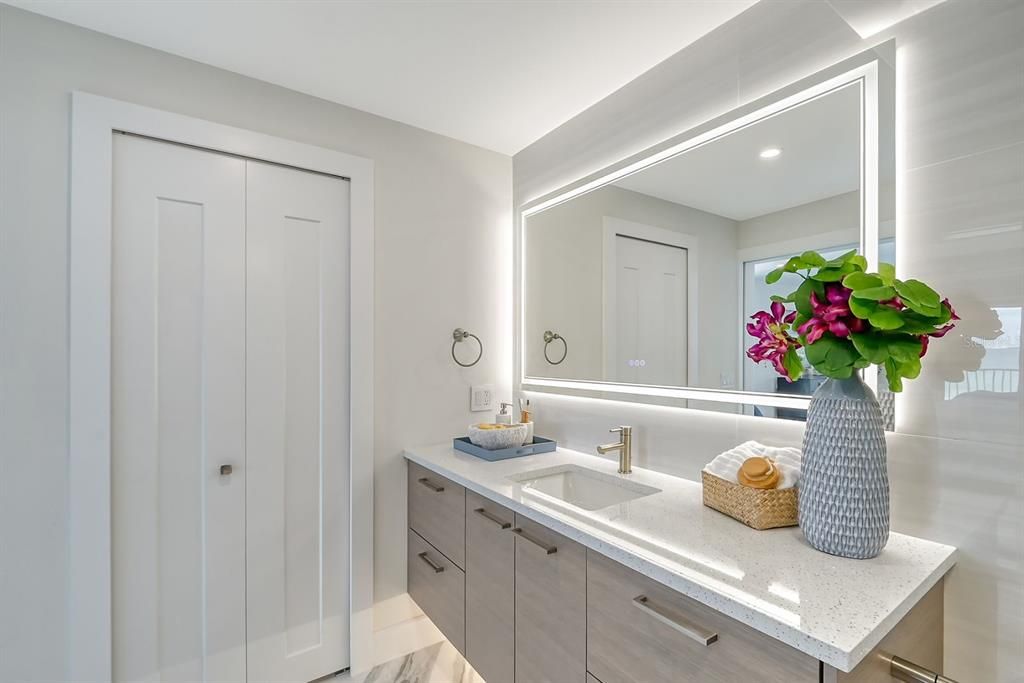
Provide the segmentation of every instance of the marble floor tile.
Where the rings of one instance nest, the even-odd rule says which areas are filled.
[[[377,666],[363,679],[362,683],[485,683],[479,675],[448,641],[443,641]]]

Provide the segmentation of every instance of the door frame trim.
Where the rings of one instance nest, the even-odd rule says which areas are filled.
[[[374,164],[372,160],[243,129],[76,91],[72,93],[69,240],[69,401],[67,406],[69,467],[69,679],[77,681],[112,681],[111,489],[111,385],[112,153],[114,132],[125,132],[348,178],[350,182],[350,323],[352,331],[374,329]],[[354,334],[350,340],[350,665],[354,674],[371,669],[373,661],[373,457],[354,457],[374,453],[373,416],[373,334]]]

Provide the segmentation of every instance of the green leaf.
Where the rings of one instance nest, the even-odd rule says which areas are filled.
[[[895,275],[895,265],[883,262],[879,264],[878,273],[884,284],[889,286],[893,286],[896,280]]]
[[[901,314],[904,321],[904,325],[899,332],[914,335],[918,335],[927,334],[933,332],[946,321],[940,322],[941,317],[937,318],[925,317],[911,311],[904,310]]]
[[[889,300],[896,296],[896,292],[894,288],[889,286],[879,286],[877,287],[872,287],[856,290],[852,293],[852,297],[880,302]]]
[[[855,272],[848,275],[843,279],[842,284],[846,287],[854,291],[881,287],[883,284],[882,278],[877,275],[860,272]]]
[[[892,335],[886,337],[886,342],[888,355],[900,363],[909,362],[919,361],[921,346],[920,339],[911,335]]]
[[[826,334],[815,342],[805,347],[807,359],[818,371],[827,376],[837,378],[846,378],[851,377],[855,361],[860,357],[850,341],[840,339],[830,334]]]
[[[785,272],[784,267],[780,267],[773,270],[766,275],[765,280],[766,284],[773,284],[779,281]]]
[[[805,251],[800,255],[800,259],[806,264],[811,267],[823,267],[826,263],[826,259],[818,253],[813,251]]]
[[[857,250],[853,249],[829,261],[825,265],[828,267],[840,267],[844,265],[852,258],[857,255]]]
[[[788,298],[783,297],[778,295],[771,295],[770,300],[774,302],[784,303],[788,302]]]
[[[890,353],[887,342],[882,335],[869,333],[853,333],[850,338],[855,348],[860,354],[865,359],[871,363],[878,364],[884,363],[889,357]]]
[[[923,315],[934,316],[940,315],[942,307],[938,293],[922,282],[913,279],[906,281],[895,281],[895,290],[907,307]]]
[[[863,320],[867,320],[872,313],[879,308],[878,304],[872,300],[865,299],[861,299],[851,296],[848,303],[850,309],[854,316]]]
[[[890,359],[885,362],[885,365],[887,380],[890,390],[895,393],[900,393],[903,388],[901,375],[897,364],[894,360]]]
[[[792,300],[799,314],[805,316],[809,319],[813,314],[810,298],[812,292],[816,293],[820,299],[824,296],[824,286],[820,283],[810,279],[804,280],[792,296]]]
[[[846,264],[840,267],[829,267],[823,268],[814,274],[810,275],[811,278],[820,282],[837,282],[842,280],[851,273],[855,272],[855,267],[849,264]]]
[[[859,369],[863,369],[869,367],[872,363],[866,359],[861,358],[854,361],[854,368]]]
[[[795,348],[790,347],[787,351],[783,358],[783,364],[790,379],[794,381],[798,379],[803,374],[803,364],[801,359]]]
[[[866,271],[867,267],[867,259],[862,255],[858,254],[850,258],[848,262],[852,265],[856,267],[861,271]]]
[[[918,377],[922,367],[920,357],[916,356],[910,360],[902,361],[898,361],[898,366],[900,374],[905,378],[914,379]]]
[[[903,327],[904,321],[898,310],[885,306],[880,306],[868,316],[869,323],[874,327],[881,330],[894,330]]]

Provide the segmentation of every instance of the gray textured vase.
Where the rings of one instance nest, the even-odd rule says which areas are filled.
[[[877,556],[887,543],[889,532],[889,491],[883,421],[878,401],[872,391],[858,376],[843,380],[828,379],[816,391],[810,403],[804,437],[798,505],[799,525],[809,543],[820,551],[847,558],[865,559]]]

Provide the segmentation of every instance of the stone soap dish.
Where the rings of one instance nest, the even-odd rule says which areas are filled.
[[[488,461],[495,461],[547,452],[556,451],[557,445],[556,441],[535,436],[533,443],[496,450],[489,450],[473,444],[468,437],[459,437],[454,439],[453,447],[458,450]]]
[[[522,445],[527,441],[528,429],[527,424],[505,425],[496,425],[486,424],[484,425],[471,425],[468,429],[468,438],[475,445],[488,450],[500,450]]]

